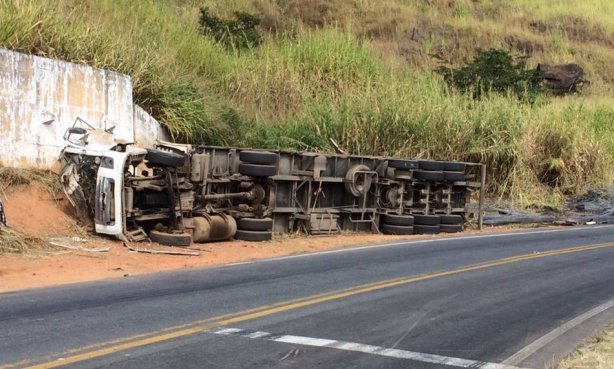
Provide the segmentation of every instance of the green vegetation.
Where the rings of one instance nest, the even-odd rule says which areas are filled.
[[[260,19],[254,15],[244,12],[234,12],[234,20],[225,20],[211,14],[207,7],[202,7],[200,11],[199,23],[204,34],[209,35],[219,42],[223,44],[228,48],[235,49],[249,48],[257,46],[262,43],[262,36],[256,28],[260,23]]]
[[[332,138],[350,153],[483,161],[489,165],[489,191],[522,204],[554,202],[595,185],[611,184],[614,180],[614,101],[611,83],[614,79],[614,18],[614,3],[597,0],[563,0],[553,5],[526,0],[415,0],[411,1],[321,0],[169,0],[165,1],[61,0],[54,2],[18,0],[0,0],[0,47],[79,62],[132,75],[136,101],[167,126],[177,140],[209,144],[333,151],[328,138]],[[440,58],[458,68],[474,58],[478,49],[511,48],[514,53],[529,54],[528,67],[534,67],[537,62],[575,62],[583,66],[592,85],[582,95],[548,99],[538,97],[534,104],[522,104],[512,91],[486,95],[479,99],[448,88],[440,75],[433,72]],[[262,36],[261,43],[250,43],[250,48],[229,47],[224,38],[203,33],[199,20],[201,7],[208,7],[212,19],[239,22],[236,14],[254,15],[260,21],[257,34]]]
[[[440,66],[436,70],[450,86],[457,88],[466,93],[471,92],[475,98],[480,98],[487,93],[500,93],[513,92],[524,100],[534,101],[536,95],[543,92],[539,85],[540,80],[544,77],[535,69],[527,69],[526,62],[527,56],[515,56],[504,50],[498,49],[491,49],[484,51],[480,51],[476,57],[468,64],[459,68],[455,68],[447,66]]]

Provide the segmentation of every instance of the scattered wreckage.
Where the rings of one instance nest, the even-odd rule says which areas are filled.
[[[167,245],[186,246],[194,242],[220,241],[232,238],[249,241],[270,241],[273,232],[285,233],[301,231],[313,235],[337,234],[342,230],[381,232],[385,234],[431,234],[462,231],[469,219],[480,224],[485,171],[483,165],[472,163],[302,152],[257,150],[222,147],[198,146],[161,142],[154,148],[146,149],[123,142],[114,142],[112,132],[95,129],[80,118],[63,136],[67,144],[61,154],[62,167],[60,179],[67,197],[83,218],[93,219],[96,233],[115,236],[125,241],[135,242],[149,240]]]

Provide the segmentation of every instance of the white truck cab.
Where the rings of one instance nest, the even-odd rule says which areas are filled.
[[[69,200],[74,207],[82,210],[89,209],[90,217],[92,210],[96,233],[111,235],[121,238],[126,231],[123,206],[124,173],[129,170],[136,170],[134,166],[141,162],[148,151],[125,143],[115,141],[111,129],[106,130],[96,129],[78,117],[73,126],[69,128],[64,136],[67,145],[62,152],[63,167],[60,174],[61,182]],[[92,183],[95,183],[95,194],[90,194]],[[96,178],[90,178],[95,174]]]

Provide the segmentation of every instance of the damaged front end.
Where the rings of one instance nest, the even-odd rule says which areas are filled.
[[[124,239],[125,223],[122,210],[123,198],[123,174],[129,158],[133,161],[142,161],[146,150],[113,141],[111,130],[102,131],[92,127],[82,120],[78,119],[73,126],[66,133],[64,137],[67,145],[62,151],[61,156],[62,168],[60,172],[60,181],[67,198],[74,207],[80,220],[85,223],[91,225],[93,221],[96,233],[111,235]]]

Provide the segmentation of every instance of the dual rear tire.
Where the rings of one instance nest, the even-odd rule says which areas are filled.
[[[239,173],[246,176],[255,177],[269,177],[277,174],[277,164],[279,160],[279,154],[267,151],[252,151],[247,150],[239,152],[239,158],[241,162],[238,169]]]
[[[234,237],[237,240],[256,242],[268,241],[272,239],[272,234],[273,220],[270,218],[264,218],[260,219],[256,218],[241,218],[237,220],[237,231]]]
[[[409,235],[414,234],[414,217],[410,215],[404,215],[386,214],[381,216],[380,223],[380,229],[383,234],[394,235]]]

